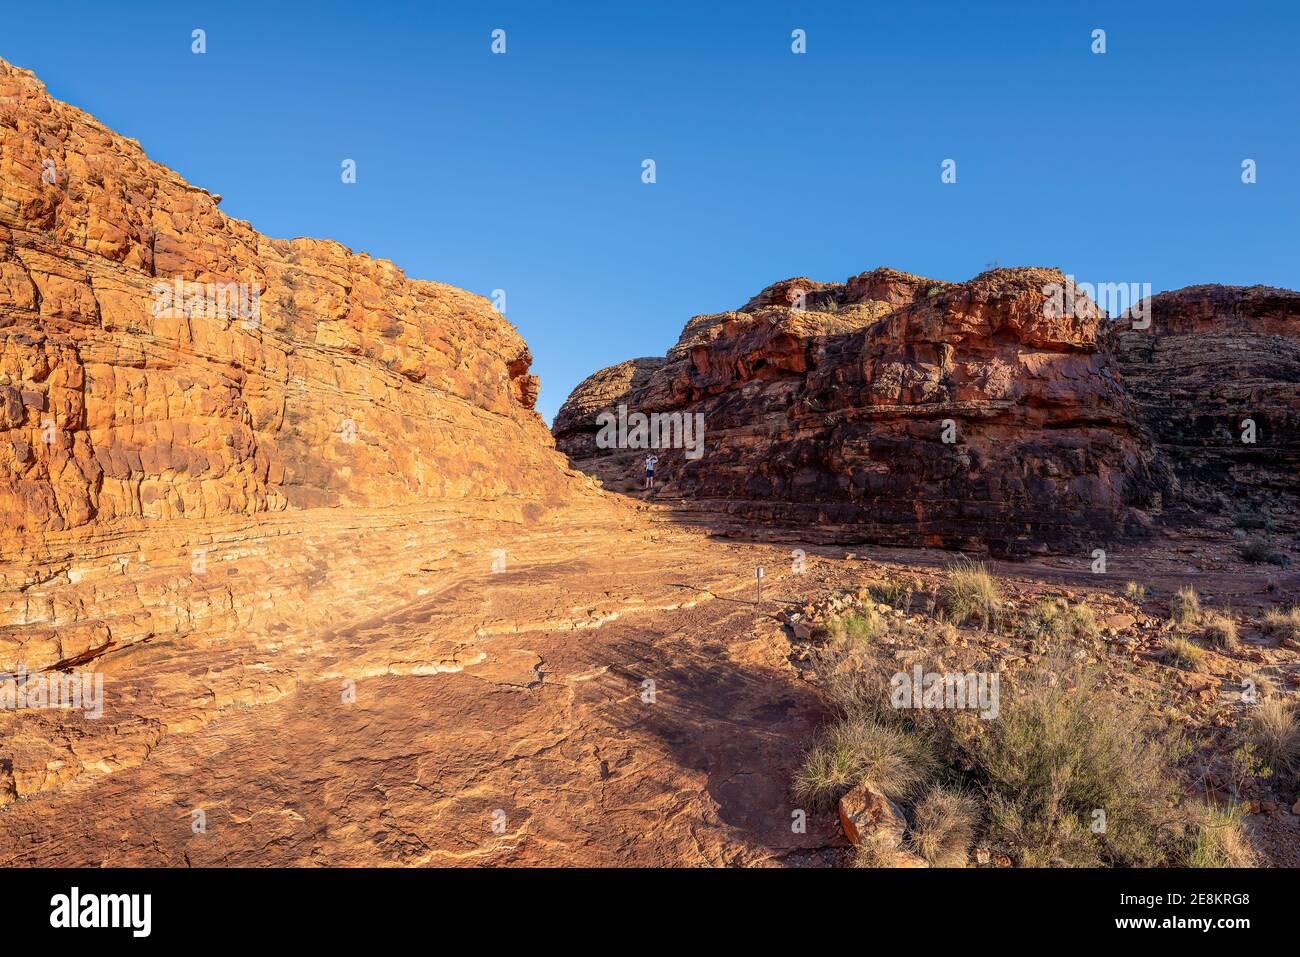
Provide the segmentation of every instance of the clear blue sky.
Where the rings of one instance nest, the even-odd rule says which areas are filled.
[[[508,315],[532,345],[547,420],[581,377],[625,357],[663,354],[690,315],[737,307],[767,283],[797,274],[833,281],[882,264],[950,281],[969,278],[990,264],[1059,266],[1084,281],[1149,282],[1157,290],[1208,281],[1300,287],[1300,14],[1295,3],[734,3],[721,10],[702,3],[463,3],[73,2],[9,4],[0,31],[0,55],[39,74],[54,95],[87,110],[194,183],[224,195],[223,209],[273,236],[321,236],[394,261],[412,276],[446,281],[483,294],[505,288]],[[489,53],[492,29],[507,30],[507,55]],[[339,182],[344,157],[358,161],[358,184]],[[939,182],[944,158],[958,161],[956,186]],[[1091,30],[1106,29],[1108,53],[1090,53]],[[1258,161],[1258,184],[1240,183],[1244,158]],[[790,53],[790,32],[806,29],[808,53]],[[207,30],[207,54],[189,52],[194,28]],[[657,184],[640,182],[645,157],[657,161]]]

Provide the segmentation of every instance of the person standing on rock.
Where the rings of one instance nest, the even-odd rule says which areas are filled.
[[[657,456],[652,453],[645,459],[645,488],[649,490],[654,488],[654,470],[658,460]]]

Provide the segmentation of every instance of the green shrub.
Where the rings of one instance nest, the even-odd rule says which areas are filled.
[[[1272,548],[1264,541],[1260,539],[1250,539],[1239,546],[1238,553],[1243,561],[1253,564],[1262,564],[1270,561],[1274,553]]]
[[[1234,523],[1238,528],[1256,530],[1268,530],[1272,528],[1272,521],[1270,517],[1262,512],[1252,511],[1241,511],[1235,516]]]
[[[881,634],[887,629],[885,623],[875,611],[867,609],[861,609],[833,616],[827,621],[827,631],[832,641],[867,642]]]
[[[1174,802],[1173,744],[1147,731],[1134,714],[1103,693],[1094,675],[1076,665],[1058,665],[1040,664],[1004,701],[999,719],[975,739],[974,756],[985,777],[991,835],[1005,845],[1024,866],[1044,866],[1059,859],[1074,865],[1150,865],[1167,860],[1174,848],[1174,834],[1164,826]],[[1104,830],[1095,832],[1099,812],[1104,812]]]

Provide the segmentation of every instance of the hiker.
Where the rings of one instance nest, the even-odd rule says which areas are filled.
[[[654,471],[658,458],[653,453],[645,459],[645,488],[648,490],[654,488]]]

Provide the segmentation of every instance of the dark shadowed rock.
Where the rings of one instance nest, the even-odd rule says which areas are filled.
[[[772,285],[738,312],[693,318],[663,364],[619,400],[644,413],[702,413],[706,428],[705,455],[694,461],[675,448],[660,453],[669,493],[685,505],[766,523],[795,523],[837,538],[966,548],[1004,554],[1095,546],[1139,523],[1137,509],[1151,504],[1150,450],[1101,334],[1104,314],[1084,298],[1072,315],[1054,316],[1044,289],[1066,278],[1056,269],[999,269],[957,285],[877,269],[837,286],[796,279]],[[570,425],[555,430],[558,445],[583,469],[608,476],[620,450],[604,452],[575,441]],[[599,405],[588,390],[579,399],[597,415]]]
[[[1150,301],[1150,328],[1136,328],[1128,316],[1115,323],[1111,336],[1117,363],[1160,453],[1162,485],[1167,504],[1176,510],[1197,512],[1269,509],[1279,521],[1294,516],[1300,471],[1300,293],[1277,288],[1201,285],[1155,295]],[[1254,443],[1242,440],[1250,436],[1247,422],[1254,422]]]

